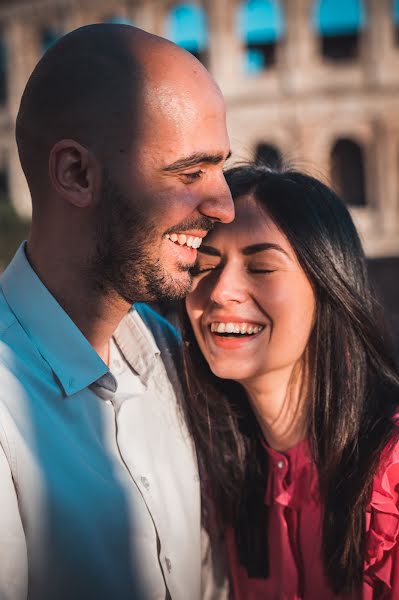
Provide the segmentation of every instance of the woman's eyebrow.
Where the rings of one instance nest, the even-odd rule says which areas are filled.
[[[250,255],[267,250],[274,250],[278,251],[282,253],[291,260],[291,258],[287,252],[279,245],[274,243],[258,243],[260,244],[255,244],[245,247],[241,249],[242,254],[246,256]]]
[[[198,252],[209,255],[219,257],[221,256],[221,252],[214,248],[214,247],[201,244],[202,245],[198,248]]]

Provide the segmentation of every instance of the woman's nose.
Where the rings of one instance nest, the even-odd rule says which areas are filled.
[[[236,271],[232,269],[228,269],[224,268],[221,272],[210,294],[211,300],[216,304],[221,306],[231,302],[242,303],[248,298],[248,290],[245,283],[245,279]]]

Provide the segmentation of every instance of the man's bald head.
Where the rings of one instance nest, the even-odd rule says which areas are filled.
[[[22,165],[31,191],[33,207],[31,235],[27,246],[33,263],[58,275],[61,263],[67,265],[67,273],[85,282],[95,293],[115,295],[130,304],[139,300],[182,297],[189,289],[191,280],[189,270],[195,260],[193,242],[204,236],[215,221],[230,221],[233,215],[231,196],[223,174],[223,165],[229,152],[224,103],[220,90],[200,62],[187,52],[171,42],[129,26],[108,24],[87,26],[65,36],[49,50],[36,67],[24,92],[17,121],[17,141]],[[182,249],[172,241],[171,234],[178,232],[191,243]]]
[[[42,58],[31,75],[23,95],[16,125],[16,137],[21,163],[33,196],[41,195],[48,184],[48,156],[54,144],[63,139],[72,139],[90,150],[105,163],[108,157],[127,152],[131,149],[142,116],[143,98],[156,86],[160,72],[165,73],[164,62],[177,57],[184,62],[192,62],[196,70],[206,71],[193,57],[170,42],[130,26],[123,25],[99,24],[82,27],[61,38]]]

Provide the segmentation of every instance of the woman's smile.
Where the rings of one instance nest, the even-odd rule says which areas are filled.
[[[302,356],[313,326],[315,307],[315,300],[312,286],[300,265],[293,249],[285,236],[251,196],[246,196],[236,201],[236,218],[233,223],[215,227],[198,250],[197,263],[193,270],[193,289],[186,301],[187,311],[200,348],[214,373],[219,377],[241,381],[247,381],[280,369],[291,369]]]

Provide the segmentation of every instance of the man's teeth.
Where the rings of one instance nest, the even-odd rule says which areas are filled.
[[[188,236],[184,234],[179,234],[173,233],[171,234],[165,234],[165,237],[173,242],[177,243],[180,245],[185,245],[192,248],[197,249],[201,245],[202,239],[201,237]]]
[[[264,327],[264,326],[251,323],[239,322],[241,323],[225,322],[212,322],[210,327],[212,333],[230,333],[252,335],[260,332]]]

